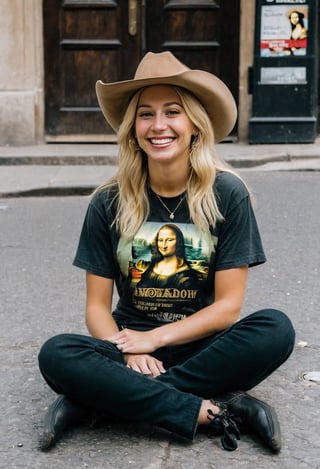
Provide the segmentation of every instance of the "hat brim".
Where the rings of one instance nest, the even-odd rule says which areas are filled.
[[[198,99],[205,109],[213,126],[216,144],[228,135],[234,127],[237,116],[237,108],[233,97],[230,91],[224,83],[217,77],[207,72],[200,70],[189,70],[178,74],[165,77],[160,77],[130,80],[112,83],[103,83],[100,79],[96,84],[96,91],[100,107],[107,121],[116,132],[120,126],[129,103],[133,95],[140,89],[149,86],[161,84],[177,86],[187,89],[190,92]]]

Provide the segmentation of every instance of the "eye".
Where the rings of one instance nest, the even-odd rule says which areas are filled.
[[[149,111],[140,111],[142,112],[138,113],[138,117],[142,118],[143,119],[147,119],[151,117],[152,117],[152,113]]]
[[[176,109],[170,109],[166,111],[166,114],[169,116],[175,116],[180,114],[180,110]]]

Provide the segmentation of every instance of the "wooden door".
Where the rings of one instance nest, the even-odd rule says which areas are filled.
[[[226,82],[237,100],[238,86],[238,64],[239,10],[240,0],[205,0],[199,1],[179,0],[43,0],[45,75],[45,107],[46,133],[48,141],[111,141],[115,139],[114,133],[105,121],[99,109],[95,93],[95,83],[98,78],[104,81],[117,81],[132,78],[138,63],[146,51],[170,50],[191,68],[203,69],[214,73]]]
[[[148,9],[146,34],[147,33],[146,41],[153,51],[170,50],[183,62],[191,68],[196,69],[202,69],[215,74],[229,86],[236,100],[238,96],[239,38],[240,16],[240,0],[204,0],[200,1],[178,0],[169,0],[165,1],[150,1]]]
[[[109,82],[121,80],[133,74],[141,53],[140,37],[130,34],[128,30],[128,0],[96,0],[92,1],[80,0],[43,0],[45,60],[45,100],[46,132],[49,140],[64,140],[64,136],[71,140],[96,140],[99,135],[112,134],[112,130],[106,123],[100,112],[95,93],[95,83],[99,77]],[[138,19],[137,29],[141,27]]]

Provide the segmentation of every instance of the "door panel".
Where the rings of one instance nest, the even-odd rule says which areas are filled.
[[[228,0],[217,1],[213,0],[200,1],[180,0],[168,0],[164,2],[157,0],[150,3],[147,32],[147,43],[152,44],[154,50],[170,50],[183,62],[191,68],[205,70],[215,74],[229,86],[236,100],[238,95],[238,70],[240,1]]]
[[[43,5],[45,40],[45,83],[46,105],[46,131],[49,136],[78,135],[113,134],[112,130],[105,121],[99,109],[95,93],[95,83],[98,78],[108,81],[121,80],[131,76],[140,57],[140,47],[139,40],[132,38],[123,24],[127,24],[128,18],[128,1],[118,1],[104,0],[88,2],[72,0],[59,2],[58,1],[44,0]]]
[[[131,78],[134,74],[137,64],[146,51],[170,50],[182,61],[192,68],[204,69],[217,75],[228,84],[236,99],[238,90],[238,56],[239,16],[240,0],[204,0],[200,1],[180,0],[98,0],[94,1],[68,0],[61,1],[43,0],[45,60],[46,132],[49,140],[89,140],[114,139],[114,133],[105,121],[98,107],[95,91],[95,83],[97,79],[109,82]]]

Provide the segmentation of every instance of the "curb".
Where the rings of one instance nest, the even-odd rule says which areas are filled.
[[[41,197],[57,197],[80,196],[88,196],[93,193],[97,186],[94,185],[90,186],[82,186],[71,186],[67,187],[57,186],[38,188],[27,190],[20,190],[8,192],[0,192],[0,198],[4,199],[15,198]]]
[[[41,145],[30,147],[0,147],[0,166],[28,166],[32,165],[51,166],[62,166],[109,165],[114,166],[118,164],[118,155],[117,157],[118,146],[114,144],[105,145],[99,144],[93,145],[61,145]],[[250,168],[274,162],[288,162],[296,160],[315,159],[320,158],[320,145],[318,144],[300,146],[286,145],[244,145],[233,143],[235,144],[221,144],[217,145],[217,150],[222,159],[235,168]]]
[[[118,163],[117,150],[117,145],[48,145],[25,147],[0,147],[0,198],[67,196],[88,195],[92,193],[97,186],[114,174]],[[238,171],[320,171],[320,143],[312,145],[265,145],[219,144],[217,150],[221,158],[232,168]]]
[[[94,155],[90,154],[84,155],[69,155],[63,154],[49,155],[20,155],[16,154],[8,155],[2,155],[0,152],[0,166],[58,166],[87,166],[91,165],[98,166],[116,166],[118,163],[118,157],[116,154],[112,155]],[[249,168],[266,164],[272,162],[281,162],[290,161],[293,159],[297,159],[314,158],[314,156],[291,156],[287,153],[278,153],[266,155],[238,156],[231,156],[221,151],[219,153],[223,160],[235,168],[247,167]]]
[[[92,155],[82,156],[75,156],[64,155],[60,156],[56,155],[30,156],[4,156],[0,155],[0,166],[28,166],[32,165],[53,166],[67,165],[71,166],[100,165],[116,165],[118,161],[117,156],[96,156]]]

